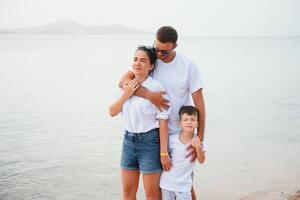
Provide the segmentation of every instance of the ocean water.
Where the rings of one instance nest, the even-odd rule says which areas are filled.
[[[107,36],[83,35],[0,35],[0,200],[23,200],[46,199],[65,200],[72,199],[120,199],[121,191],[119,162],[122,138],[122,121],[120,117],[110,118],[107,114],[107,107],[117,91],[117,83],[120,77],[131,65],[133,53],[138,44],[152,45],[153,36]],[[300,37],[255,37],[250,38],[226,37],[222,38],[206,37],[180,37],[179,41],[178,52],[186,55],[197,63],[204,79],[205,87],[204,91],[207,116],[205,139],[207,150],[207,162],[203,165],[197,165],[195,176],[195,188],[200,199],[211,200],[229,200],[240,199],[253,193],[289,189],[300,189],[300,78]],[[139,189],[138,199],[144,199],[142,183]]]

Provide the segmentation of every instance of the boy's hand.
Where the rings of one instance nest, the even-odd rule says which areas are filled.
[[[168,171],[171,169],[172,165],[171,160],[169,156],[170,155],[164,155],[160,157],[162,166],[163,168],[163,170]]]
[[[128,82],[126,82],[124,83],[123,88],[123,96],[124,94],[127,98],[131,97],[138,88],[139,87],[139,83],[137,81],[133,80],[132,80]]]
[[[152,104],[154,104],[157,108],[158,109],[161,111],[164,109],[167,110],[169,107],[169,101],[163,97],[164,94],[168,94],[164,91],[161,91],[157,92],[150,92],[149,94],[149,98],[148,98]]]
[[[201,144],[200,140],[198,136],[194,136],[191,140],[190,142],[193,147],[197,148],[201,148]]]

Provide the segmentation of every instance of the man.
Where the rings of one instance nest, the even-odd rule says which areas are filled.
[[[169,135],[178,134],[182,131],[179,125],[179,117],[178,113],[181,106],[194,104],[199,111],[199,123],[197,131],[197,134],[203,144],[204,137],[205,117],[205,108],[202,91],[203,85],[200,73],[196,65],[186,57],[176,52],[178,35],[176,30],[173,27],[167,26],[159,28],[156,34],[156,39],[154,43],[154,46],[156,50],[158,61],[151,75],[155,79],[161,82],[166,91],[156,92],[152,92],[141,85],[135,93],[135,95],[148,99],[159,109],[165,109],[171,106],[171,112],[168,123]],[[171,167],[171,162],[167,150],[161,148],[161,162],[164,170],[168,171]],[[121,87],[129,81],[135,78],[133,74],[130,70],[122,78],[119,85]],[[189,155],[192,155],[194,160],[196,156],[195,151],[191,146]],[[162,96],[166,93],[168,94],[170,102],[169,102]],[[196,198],[192,188],[193,199],[197,199]]]

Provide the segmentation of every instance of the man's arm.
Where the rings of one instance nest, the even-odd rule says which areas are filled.
[[[193,103],[194,101],[195,106],[199,111],[199,122],[197,130],[197,135],[202,143],[204,140],[205,119],[205,106],[202,92],[202,88],[199,89],[192,93]],[[193,161],[195,160],[197,156],[196,151],[195,149],[191,147],[191,145],[187,147],[187,149],[189,152],[187,155],[187,157],[192,156],[191,161]],[[205,150],[206,149],[202,150],[205,151]],[[203,148],[203,145],[202,146]]]
[[[170,157],[168,153],[168,120],[164,119],[159,119],[159,125],[160,145],[160,153],[161,163],[164,171],[169,171],[171,167],[171,161]]]
[[[128,70],[121,78],[121,80],[119,82],[119,87],[122,88],[123,88],[124,84],[130,81],[131,79],[132,81],[135,77],[134,73],[132,71]]]
[[[202,89],[200,89],[192,93],[192,96],[195,106],[199,111],[199,126],[198,124],[197,134],[201,142],[203,142],[204,138],[205,120],[205,107],[204,100],[203,96]]]
[[[141,85],[140,85],[138,89],[135,91],[134,95],[141,97],[148,100],[153,104],[161,111],[163,110],[161,109],[168,109],[169,107],[168,103],[170,102],[162,96],[167,93],[165,91],[153,92],[149,90],[145,87]],[[132,71],[128,70],[121,78],[121,79],[119,82],[119,87],[122,88],[125,86],[123,85],[129,82],[129,81],[134,79],[135,77],[134,73]]]

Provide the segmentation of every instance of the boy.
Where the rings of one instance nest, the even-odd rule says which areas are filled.
[[[163,200],[173,200],[177,199],[184,200],[191,200],[192,176],[195,165],[195,162],[191,162],[191,157],[186,156],[187,151],[186,149],[188,145],[192,145],[196,149],[197,159],[199,163],[203,163],[205,159],[205,153],[202,149],[200,139],[195,135],[194,137],[195,130],[198,126],[199,117],[199,113],[198,109],[193,106],[182,106],[179,111],[179,121],[182,131],[179,135],[169,135],[169,148],[173,166],[170,171],[163,171],[161,177],[160,182],[160,186],[162,190],[162,196]]]

